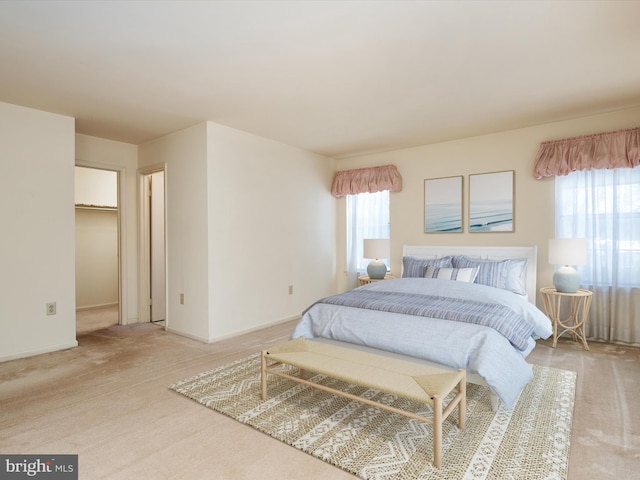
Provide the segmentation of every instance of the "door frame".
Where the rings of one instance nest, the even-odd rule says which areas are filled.
[[[149,301],[151,297],[151,279],[149,274],[151,265],[150,236],[150,206],[147,179],[150,174],[164,172],[164,238],[165,248],[164,257],[165,279],[165,316],[164,329],[167,330],[169,325],[168,291],[167,218],[167,164],[157,164],[137,170],[138,216],[138,257],[139,261],[138,278],[138,318],[140,323],[151,323],[151,317]]]
[[[128,302],[127,295],[127,281],[125,273],[127,270],[127,259],[124,246],[124,239],[127,238],[126,233],[126,224],[123,220],[126,208],[126,198],[124,184],[126,168],[98,162],[87,161],[76,159],[74,166],[109,171],[117,173],[117,197],[118,201],[117,212],[117,246],[118,268],[118,325],[125,325],[129,323],[126,315]]]

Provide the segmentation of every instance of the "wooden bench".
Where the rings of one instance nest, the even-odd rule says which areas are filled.
[[[466,409],[466,374],[464,370],[450,371],[355,350],[348,349],[306,340],[302,336],[261,352],[261,392],[263,401],[267,399],[267,375],[272,374],[338,395],[412,418],[433,424],[433,463],[435,467],[440,467],[442,455],[442,422],[450,415],[454,408],[458,405],[458,424],[460,429],[464,429]],[[433,418],[426,417],[306,380],[304,375],[307,370],[348,382],[433,405]],[[280,364],[287,364],[301,369],[298,377],[273,369]],[[456,392],[455,397],[444,407],[443,401],[452,391]]]

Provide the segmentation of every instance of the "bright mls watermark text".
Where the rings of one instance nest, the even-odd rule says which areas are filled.
[[[78,480],[78,455],[4,455],[0,454],[0,480],[35,479],[62,480]]]

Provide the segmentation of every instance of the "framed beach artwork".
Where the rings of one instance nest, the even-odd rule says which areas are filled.
[[[424,180],[424,205],[425,233],[462,233],[463,203],[462,199],[463,191],[463,176],[450,177],[430,179]]]
[[[484,232],[514,232],[514,171],[504,171],[500,172],[469,175],[469,233]]]

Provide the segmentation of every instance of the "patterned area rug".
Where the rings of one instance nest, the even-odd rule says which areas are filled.
[[[496,413],[491,410],[488,388],[469,384],[467,394],[467,426],[462,432],[457,427],[457,413],[452,414],[443,424],[443,459],[441,469],[432,466],[432,429],[430,424],[391,413],[306,386],[273,375],[269,375],[268,400],[262,403],[260,396],[260,356],[251,356],[174,384],[169,388],[318,458],[362,478],[450,480],[509,479],[566,479],[567,474],[576,374],[570,371],[534,366],[535,378],[524,390],[512,412],[501,407]],[[308,379],[423,415],[432,416],[430,406],[308,372]],[[295,372],[294,367],[281,367]]]

